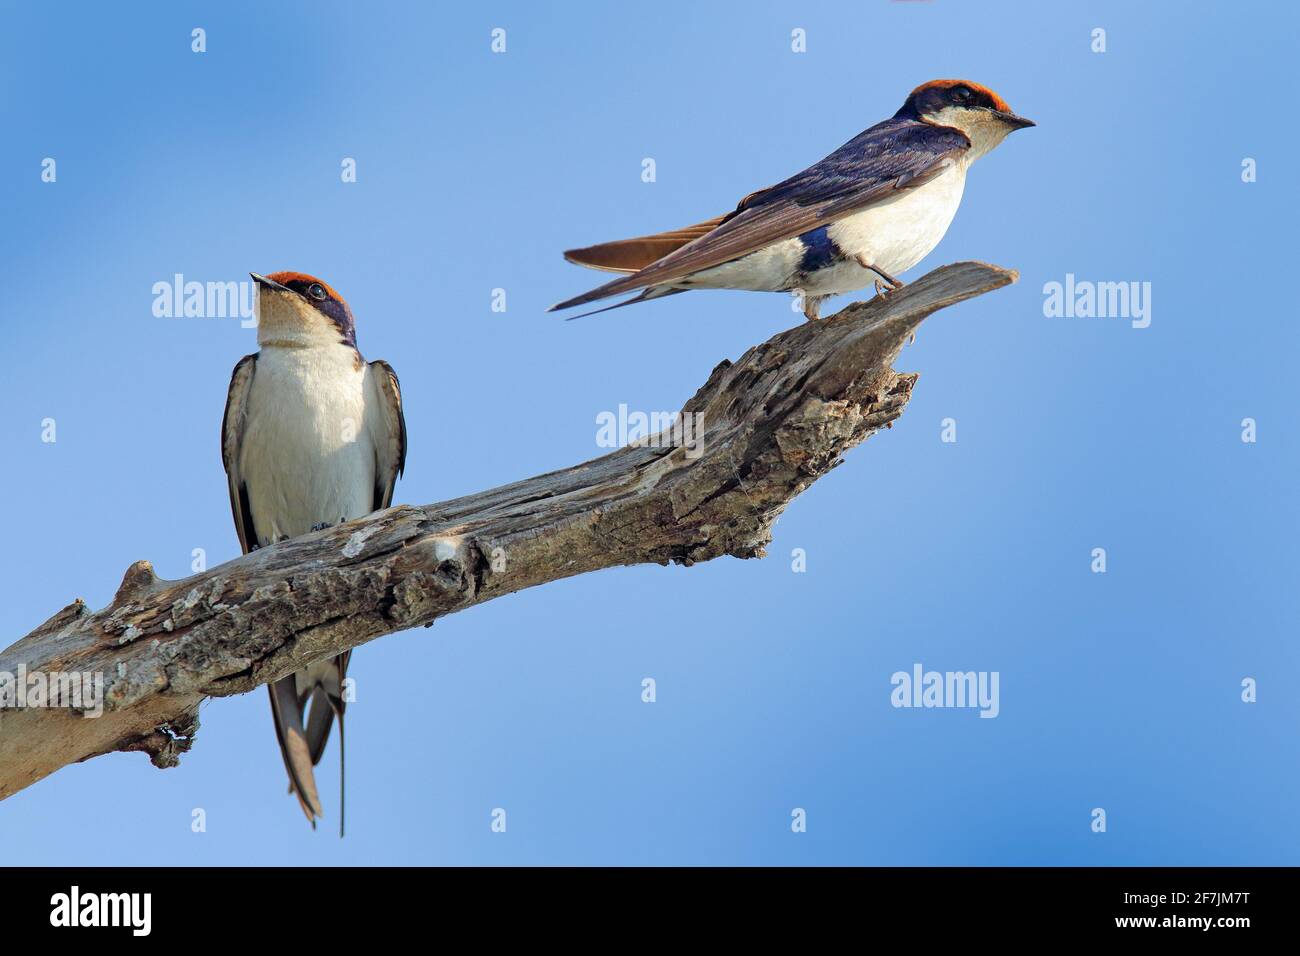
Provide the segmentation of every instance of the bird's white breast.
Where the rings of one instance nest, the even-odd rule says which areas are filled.
[[[872,265],[895,277],[914,266],[934,249],[946,233],[959,207],[965,184],[965,165],[955,164],[929,183],[911,190],[904,190],[893,200],[876,205],[834,223],[828,228],[828,235],[850,260],[859,256]],[[828,275],[816,277],[829,288],[812,288],[812,292],[844,292],[863,287],[875,278],[851,261],[826,271]]]
[[[375,414],[368,368],[353,349],[342,345],[290,348],[266,346],[259,353],[249,397],[239,467],[248,491],[250,509],[260,545],[305,533],[320,524],[333,524],[363,516],[372,510],[376,460],[366,413]]]

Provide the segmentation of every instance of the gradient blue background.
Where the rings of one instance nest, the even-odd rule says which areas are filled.
[[[328,818],[313,834],[286,790],[265,693],[207,703],[195,749],[176,770],[157,772],[138,753],[66,768],[0,805],[4,859],[29,863],[1250,864],[1300,863],[1296,553],[1297,518],[1295,248],[1294,9],[1280,4],[665,3],[625,5],[276,3],[83,5],[5,3],[0,27],[3,332],[0,495],[8,503],[0,626],[6,645],[78,595],[102,607],[132,560],[149,558],[163,577],[186,577],[196,546],[215,564],[238,554],[217,447],[229,371],[256,341],[236,320],[155,319],[150,286],[179,272],[203,282],[291,268],[327,277],[353,304],[364,354],[391,360],[402,377],[411,442],[399,502],[439,501],[596,456],[595,416],[604,409],[677,409],[717,363],[799,320],[784,297],[702,292],[568,325],[541,310],[601,279],[560,260],[562,248],[692,223],[803,167],[898,108],[911,86],[942,75],[981,80],[1039,123],[976,165],[954,227],[920,269],[973,257],[1020,269],[1020,283],[937,315],[898,364],[923,374],[906,414],[793,503],[777,525],[769,559],[604,571],[512,596],[360,649],[352,663],[359,700],[349,711],[349,838],[337,840],[336,744],[319,772]],[[891,708],[889,676],[912,666],[1001,672],[1001,716]],[[1043,284],[1065,276],[1153,282],[1152,323],[1043,317]],[[1109,573],[1089,573],[1091,548],[1108,549]],[[508,53],[489,53],[489,31],[508,30]],[[340,183],[341,158],[357,159],[359,182]],[[508,833],[489,832],[492,808],[507,808]],[[1258,159],[1259,182],[1241,183],[1242,157]],[[189,51],[193,26],[207,28],[208,53]],[[58,183],[39,181],[43,157],[58,159]],[[1108,810],[1108,833],[1090,832],[1091,808]],[[1259,703],[1239,701],[1246,676],[1259,680]],[[791,833],[791,808],[807,809],[808,833]],[[40,442],[42,418],[58,420],[57,444]],[[942,418],[958,420],[957,444],[940,442]],[[640,702],[644,676],[658,680],[658,703]],[[807,29],[808,53],[790,52],[792,28]],[[1258,444],[1240,441],[1245,416],[1258,419]],[[1108,53],[1089,51],[1096,26],[1108,30]],[[489,311],[494,287],[507,289],[508,312]],[[807,550],[807,573],[791,573],[791,549]],[[640,181],[642,158],[656,159],[658,182]],[[190,832],[194,807],[207,810],[207,833]]]

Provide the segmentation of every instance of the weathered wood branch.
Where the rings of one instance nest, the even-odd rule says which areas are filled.
[[[695,447],[629,447],[577,466],[455,500],[421,507],[401,506],[252,553],[181,581],[161,581],[145,560],[130,566],[111,604],[94,613],[78,599],[0,654],[0,702],[7,673],[12,693],[21,673],[103,675],[102,715],[91,719],[69,705],[0,709],[0,800],[70,763],[117,750],[144,750],[158,767],[172,766],[193,741],[201,699],[243,693],[329,655],[515,591],[593,570],[649,562],[690,564],[723,555],[760,557],[775,519],[795,496],[841,461],[842,454],[900,416],[918,376],[891,369],[905,341],[932,312],[1014,281],[1015,273],[980,263],[966,262],[942,267],[885,298],[853,304],[829,319],[801,324],[719,366],[684,408],[698,427]]]

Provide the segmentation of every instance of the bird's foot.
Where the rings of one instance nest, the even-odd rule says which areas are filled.
[[[820,315],[820,306],[826,296],[822,296],[804,296],[804,302],[803,313],[807,321],[815,321],[819,319]]]
[[[323,530],[332,526],[332,523],[328,522],[321,522],[314,525],[310,528],[311,533]]]
[[[874,287],[877,295],[883,298],[895,292],[903,287],[905,284],[898,280],[886,277],[885,281],[878,279],[874,281]]]
[[[881,269],[873,265],[863,256],[859,255],[855,258],[860,266],[878,276],[874,281],[874,287],[877,294],[883,298],[889,293],[902,288],[905,284]]]

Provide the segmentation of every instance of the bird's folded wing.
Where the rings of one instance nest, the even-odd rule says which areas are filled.
[[[713,229],[631,275],[627,275],[553,307],[558,310],[654,285],[669,284],[699,271],[732,261],[779,241],[789,239],[896,197],[901,191],[915,189],[953,167],[971,143],[959,130],[907,120],[890,120],[868,130],[810,168],[770,188],[751,194]]]
[[[379,401],[380,414],[376,420],[374,442],[376,458],[375,485],[373,508],[377,510],[390,507],[397,478],[404,472],[407,444],[407,436],[399,381],[392,367],[382,359],[368,363]]]
[[[258,543],[248,503],[247,491],[242,480],[239,465],[247,407],[247,401],[255,372],[257,354],[244,356],[236,365],[232,374],[222,425],[222,458],[228,481],[232,514],[243,552],[247,553],[257,547]]]

